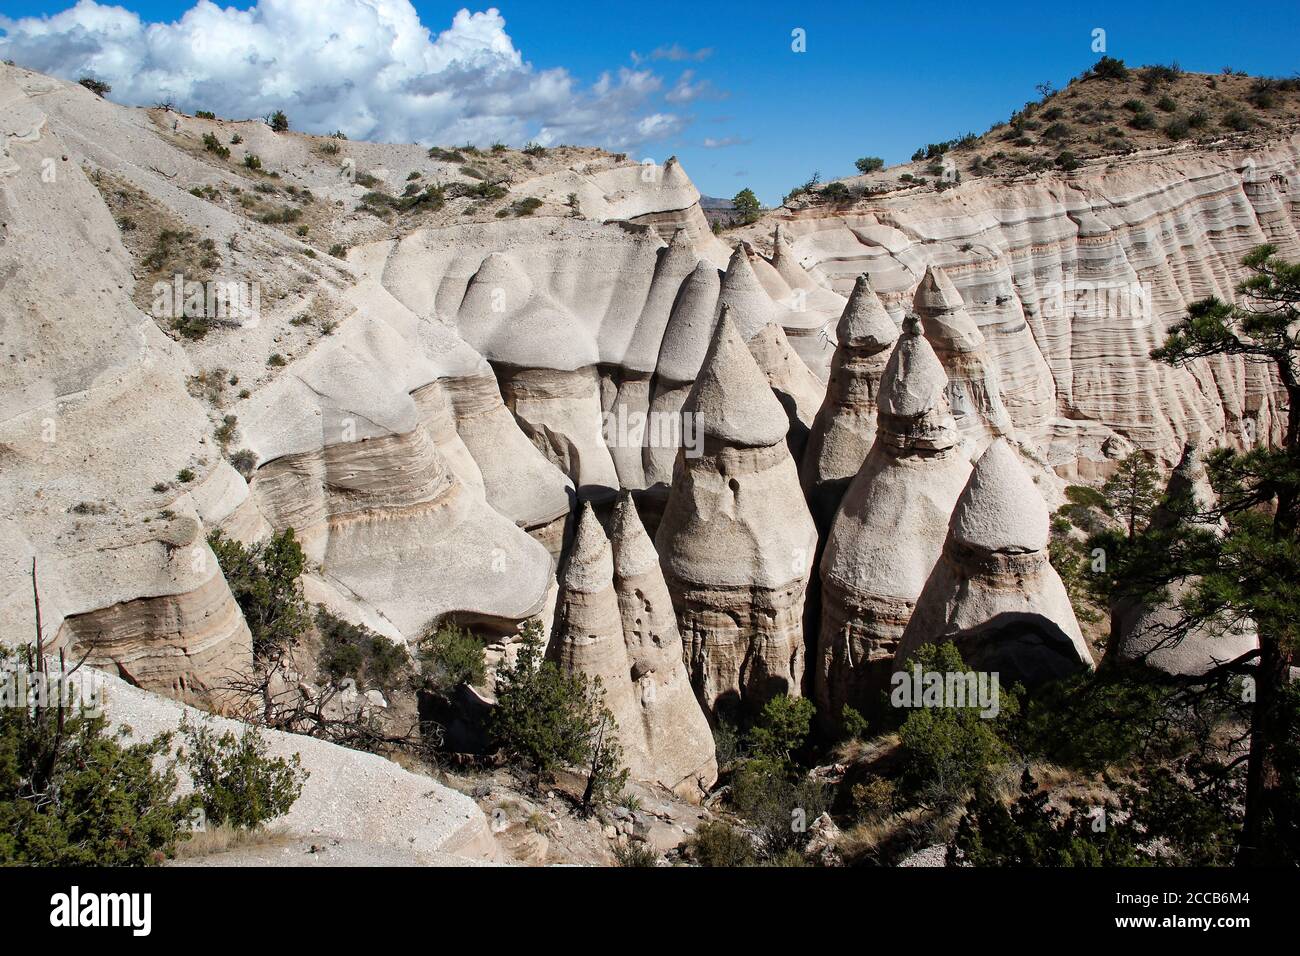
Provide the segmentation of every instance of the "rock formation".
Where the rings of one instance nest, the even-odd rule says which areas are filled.
[[[913,305],[923,324],[924,332],[945,370],[948,380],[948,396],[954,419],[973,453],[978,453],[994,438],[1011,435],[1013,425],[1001,399],[998,368],[987,346],[982,332],[966,310],[960,296],[943,270],[930,265],[917,289]]]
[[[679,453],[672,486],[656,542],[683,636],[692,682],[702,704],[711,715],[740,706],[758,707],[774,694],[800,695],[805,656],[801,619],[805,591],[816,541],[815,529],[801,493],[794,463],[784,442],[788,424],[785,413],[729,316],[724,308],[699,375],[683,409],[697,418],[705,440],[699,457]]]
[[[654,768],[646,746],[639,696],[634,686],[633,671],[624,636],[619,598],[614,587],[614,566],[611,546],[590,502],[584,503],[561,582],[561,594],[556,623],[546,654],[568,672],[579,672],[602,682],[606,703],[618,726],[618,738],[624,752],[625,763],[633,776],[649,780]]]
[[[692,691],[683,660],[681,639],[656,553],[627,494],[615,506],[612,522],[613,548],[589,501],[583,506],[563,576],[556,623],[547,654],[565,670],[601,679],[607,705],[616,721],[626,767],[634,778],[658,782],[686,798],[698,800],[716,780],[717,770],[712,736],[706,718]]]
[[[624,492],[613,511],[610,534],[614,558],[614,584],[622,617],[623,632],[640,709],[640,723],[652,765],[653,778],[688,799],[698,799],[718,778],[712,731],[691,687],[684,659],[683,646],[668,588],[654,547],[643,526],[630,493]]]
[[[811,429],[801,468],[801,481],[819,531],[826,532],[851,479],[857,474],[876,437],[877,392],[899,330],[871,287],[868,274],[859,276],[836,329],[837,346],[832,361],[826,396]]]
[[[820,718],[829,728],[837,723],[845,703],[865,713],[877,710],[891,672],[894,655],[923,587],[941,553],[948,519],[970,473],[970,465],[948,406],[945,373],[915,318],[909,318],[885,369],[878,394],[878,422],[875,441],[849,486],[833,523],[821,558],[822,614],[813,684]]]
[[[1092,661],[1064,587],[1048,559],[1049,513],[1045,502],[1020,461],[1019,455],[1004,439],[993,442],[979,459],[952,513],[942,557],[926,582],[898,648],[896,662],[902,667],[921,644],[952,641],[972,670],[997,672],[1004,687],[1019,682],[1029,687],[1092,667]]]
[[[1112,611],[1112,631],[1115,637],[1106,658],[1126,663],[1139,662],[1168,674],[1188,676],[1204,674],[1218,664],[1233,660],[1258,647],[1258,637],[1249,623],[1226,620],[1188,627],[1180,610],[1180,602],[1193,592],[1200,578],[1192,577],[1173,582],[1167,587],[1165,599],[1151,604],[1121,602]],[[1166,503],[1156,508],[1150,522],[1157,531],[1179,520],[1174,511],[1184,510],[1201,511],[1213,507],[1216,500],[1195,443],[1188,441],[1179,464],[1172,473],[1166,489]]]

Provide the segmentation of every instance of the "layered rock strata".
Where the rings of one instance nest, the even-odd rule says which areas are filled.
[[[878,423],[875,441],[849,486],[831,528],[820,563],[822,612],[813,685],[820,718],[829,729],[836,725],[846,703],[866,714],[878,709],[892,669],[894,655],[918,599],[942,551],[948,518],[970,474],[970,464],[948,405],[946,373],[914,317],[907,321],[882,377],[878,397]]]
[[[998,367],[978,326],[970,316],[951,281],[941,268],[929,266],[915,294],[913,308],[922,321],[925,334],[944,368],[948,379],[948,399],[954,418],[972,453],[978,454],[994,438],[1011,435],[1014,427],[1001,399]]]
[[[882,378],[900,331],[871,287],[868,275],[859,276],[836,329],[837,344],[831,368],[826,396],[811,429],[801,468],[801,482],[820,531],[826,532],[850,481],[858,472],[876,437],[877,398]]]
[[[800,695],[805,661],[801,615],[817,534],[799,489],[796,468],[785,443],[788,423],[785,412],[724,308],[699,376],[683,408],[698,419],[704,440],[698,457],[679,452],[672,486],[656,541],[665,577],[677,611],[693,685],[701,703],[711,715],[741,706],[758,707],[775,694]]]
[[[921,645],[953,642],[971,669],[998,673],[1003,687],[1018,682],[1030,687],[1092,668],[1092,659],[1077,622],[1066,591],[1048,558],[1049,516],[1047,506],[1011,445],[998,439],[980,456],[954,509],[942,555],[920,595],[896,654],[900,668]]]
[[[630,494],[625,491],[614,508],[609,534],[614,557],[614,580],[634,687],[640,707],[641,727],[653,767],[653,778],[688,799],[697,799],[716,782],[718,771],[711,728],[693,692],[685,663],[683,645],[671,598],[655,549],[643,525]]]

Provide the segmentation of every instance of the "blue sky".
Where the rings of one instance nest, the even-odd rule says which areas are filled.
[[[1022,2],[990,4],[931,2],[923,5],[859,3],[624,2],[495,0],[505,35],[531,74],[500,88],[522,100],[549,99],[501,126],[483,126],[484,120],[448,114],[439,129],[530,138],[545,123],[558,135],[601,139],[603,114],[613,146],[631,144],[637,158],[678,155],[703,193],[725,197],[748,185],[769,203],[816,170],[825,178],[852,173],[852,161],[860,155],[880,155],[889,163],[904,161],[918,145],[984,129],[1035,97],[1034,85],[1047,80],[1059,86],[1094,63],[1093,30],[1106,30],[1106,52],[1133,65],[1176,60],[1188,70],[1216,72],[1226,65],[1260,74],[1290,76],[1299,69],[1300,3],[1280,3],[1242,17],[1222,2],[1049,4]],[[12,47],[4,54],[32,67],[76,71],[85,40],[70,29],[64,47]],[[174,22],[194,4],[175,0],[126,0],[124,5],[147,22]],[[537,73],[557,70],[586,98],[583,116],[560,116],[564,94],[535,81]],[[4,28],[14,37],[13,21],[60,12],[71,4],[46,0],[6,0]],[[462,4],[415,1],[420,23],[435,35],[449,28]],[[300,109],[305,129],[328,121],[329,93]],[[355,28],[346,6],[367,0],[323,0],[315,8]],[[423,139],[418,110],[385,127],[413,139]],[[630,71],[615,90],[598,87],[602,74]],[[471,85],[487,74],[450,73],[447,83]],[[806,30],[806,53],[792,52],[791,30]],[[657,116],[650,135],[638,142],[637,119]],[[499,20],[494,33],[467,31],[501,47]],[[357,115],[371,118],[385,107],[369,102]],[[122,98],[143,98],[145,87],[131,86]],[[298,67],[299,83],[320,82]],[[213,76],[222,87],[239,81]],[[474,105],[470,112],[500,111]],[[114,86],[135,82],[125,75]]]

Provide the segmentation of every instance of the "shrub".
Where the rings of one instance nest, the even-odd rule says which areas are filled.
[[[263,656],[288,649],[308,627],[309,619],[299,580],[305,566],[305,557],[291,527],[268,540],[246,547],[236,540],[226,538],[220,531],[213,531],[208,538],[222,571],[251,631],[255,656]]]
[[[868,723],[865,717],[855,708],[845,703],[841,710],[841,727],[843,739],[848,740],[861,740],[866,739],[868,728]]]
[[[225,415],[221,424],[215,429],[214,436],[218,444],[224,449],[233,439],[236,433],[237,427],[237,417],[233,415]]]
[[[836,181],[828,184],[820,190],[818,195],[825,200],[833,204],[841,204],[846,203],[852,200],[852,193],[845,183]]]
[[[788,764],[792,753],[802,747],[808,738],[815,709],[809,698],[782,695],[770,699],[764,706],[746,737],[751,751],[755,756]]]
[[[336,155],[340,153],[341,149],[338,143],[334,141],[327,141],[322,143],[317,147],[319,152],[326,155]]]
[[[1128,78],[1129,71],[1122,60],[1103,55],[1091,69],[1091,75],[1098,78],[1108,80],[1122,80]]]
[[[808,780],[792,780],[787,767],[779,761],[757,758],[743,762],[732,777],[731,802],[737,814],[753,825],[762,843],[764,855],[770,857],[806,842],[808,824],[828,808],[829,803],[826,788],[819,783]]]
[[[1141,113],[1147,111],[1147,107],[1142,101],[1135,99],[1129,99],[1122,104],[1122,108],[1133,113]]]
[[[636,841],[621,845],[616,845],[613,851],[617,864],[621,867],[636,868],[653,867],[657,865],[658,856],[650,846],[643,842]]]
[[[1060,153],[1055,160],[1056,165],[1066,171],[1071,171],[1079,168],[1080,164],[1074,153],[1067,150]]]
[[[271,129],[275,132],[283,132],[288,130],[290,125],[286,114],[281,110],[276,110],[269,118],[267,122]]]
[[[463,684],[480,685],[486,678],[484,646],[478,637],[450,622],[427,628],[425,635],[418,643],[418,656],[425,688],[431,692],[445,697],[453,689]]]
[[[621,751],[614,736],[617,727],[604,701],[604,691],[599,678],[591,679],[581,672],[567,674],[553,661],[542,661],[543,641],[540,623],[531,620],[525,627],[516,662],[497,673],[497,705],[491,718],[491,732],[504,751],[533,772],[535,784],[539,786],[544,776],[563,766],[585,767],[588,782],[582,800],[584,810],[618,796],[626,780],[628,770],[621,768]]]
[[[50,707],[4,707],[0,709],[0,865],[43,866],[138,866],[158,863],[171,854],[185,831],[195,803],[192,798],[176,798],[175,762],[170,753],[171,735],[160,735],[146,742],[127,744],[125,733],[111,734],[106,719],[78,709],[65,710],[61,716]],[[17,666],[18,661],[11,657],[2,664],[7,669]]]
[[[239,738],[230,730],[217,734],[209,718],[193,724],[187,715],[181,719],[180,729],[185,739],[184,758],[208,824],[249,831],[288,812],[300,794],[309,773],[302,769],[300,755],[294,754],[290,760],[267,757],[267,743],[256,727],[245,726]]]
[[[1162,111],[1171,113],[1177,111],[1177,103],[1172,97],[1165,95],[1159,98],[1155,104],[1157,109]]]
[[[259,156],[255,154],[249,153],[244,156],[243,164],[247,168],[254,171],[261,171],[263,167]]]
[[[1179,117],[1175,117],[1166,124],[1163,129],[1164,133],[1171,139],[1177,141],[1187,138],[1190,134],[1190,126],[1186,118]]]
[[[522,151],[527,155],[535,157],[541,157],[546,155],[547,151],[545,147],[537,143],[529,141]]]
[[[194,471],[187,467],[179,470],[176,476],[177,480],[181,483],[188,483],[193,481],[196,476]]]
[[[1012,722],[1019,713],[1016,698],[1008,689],[1000,688],[999,715],[993,719],[983,717],[977,705],[962,707],[918,707],[911,710],[899,730],[902,769],[900,786],[904,794],[923,805],[943,809],[953,806],[972,788],[990,778],[993,770],[1010,756],[1010,750],[997,731]],[[962,673],[968,670],[952,643],[923,645],[907,662],[908,669],[918,664],[923,672]]]
[[[210,120],[216,120],[215,113],[211,111],[201,110],[197,110],[195,113],[196,118],[200,118]]]
[[[204,133],[202,139],[205,149],[223,159],[229,158],[230,154],[229,148],[221,144],[214,134],[210,133]]]
[[[339,243],[334,243],[329,250],[329,254],[334,257],[342,259],[346,257],[348,248],[345,244]]]
[[[273,367],[284,367],[287,363],[283,356],[279,353],[272,353],[267,360],[267,365]]]
[[[1043,131],[1042,135],[1044,139],[1059,141],[1067,138],[1071,135],[1072,129],[1066,124],[1058,122],[1051,125]]]
[[[241,134],[235,132],[232,136],[230,141],[232,145],[237,145],[243,142],[243,138]]]
[[[866,174],[877,171],[883,168],[884,162],[882,158],[878,157],[863,157],[855,160],[855,166],[859,173]]]
[[[328,679],[336,683],[348,678],[355,680],[359,686],[374,687],[387,693],[397,686],[409,669],[409,659],[405,650],[393,641],[367,627],[350,623],[338,617],[323,607],[317,609],[315,620],[317,629],[322,636],[322,646],[318,662],[321,671]]]
[[[745,867],[754,865],[756,858],[752,842],[745,834],[730,824],[720,821],[711,821],[700,825],[690,843],[691,854],[702,867]]]
[[[1224,114],[1220,121],[1222,126],[1230,130],[1238,132],[1243,132],[1249,130],[1253,125],[1251,118],[1241,111],[1234,109]]]
[[[455,150],[449,150],[434,146],[429,148],[428,153],[429,158],[441,161],[448,162],[461,163],[465,162],[465,157],[463,153]]]
[[[256,454],[248,449],[239,449],[229,456],[230,463],[246,480],[251,477],[256,466],[257,460]],[[244,393],[240,394],[248,397]]]
[[[106,83],[89,76],[82,76],[78,81],[78,83],[92,92],[101,99],[111,92],[112,87]]]
[[[1138,130],[1149,130],[1155,128],[1156,124],[1155,116],[1148,112],[1138,112],[1130,120],[1128,125],[1132,128]]]

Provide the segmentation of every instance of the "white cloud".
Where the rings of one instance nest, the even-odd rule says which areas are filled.
[[[676,104],[686,104],[701,98],[718,99],[726,99],[726,94],[716,89],[710,81],[706,79],[694,82],[694,71],[689,69],[683,71],[677,82],[665,95],[665,101]]]
[[[351,138],[401,142],[583,142],[625,150],[680,132],[690,121],[659,106],[663,82],[649,70],[620,69],[585,87],[563,68],[536,69],[514,45],[499,11],[457,11],[449,27],[434,37],[408,0],[262,0],[243,11],[200,0],[175,23],[147,23],[127,9],[81,0],[73,7],[47,18],[0,19],[0,58],[10,58],[27,67],[74,80],[87,73],[112,84],[114,101],[140,106],[166,100],[185,110],[207,109],[231,118],[257,117],[284,108],[295,128],[321,133],[340,128]]]
[[[683,47],[679,44],[675,43],[668,46],[660,46],[648,54],[641,54],[636,51],[631,51],[631,58],[635,64],[653,60],[666,60],[676,62],[691,60],[692,61],[703,61],[713,54],[713,48],[707,47],[692,51]]]
[[[701,145],[705,148],[714,149],[747,144],[750,140],[735,136],[726,136],[728,137],[716,138],[708,137],[704,138]]]

